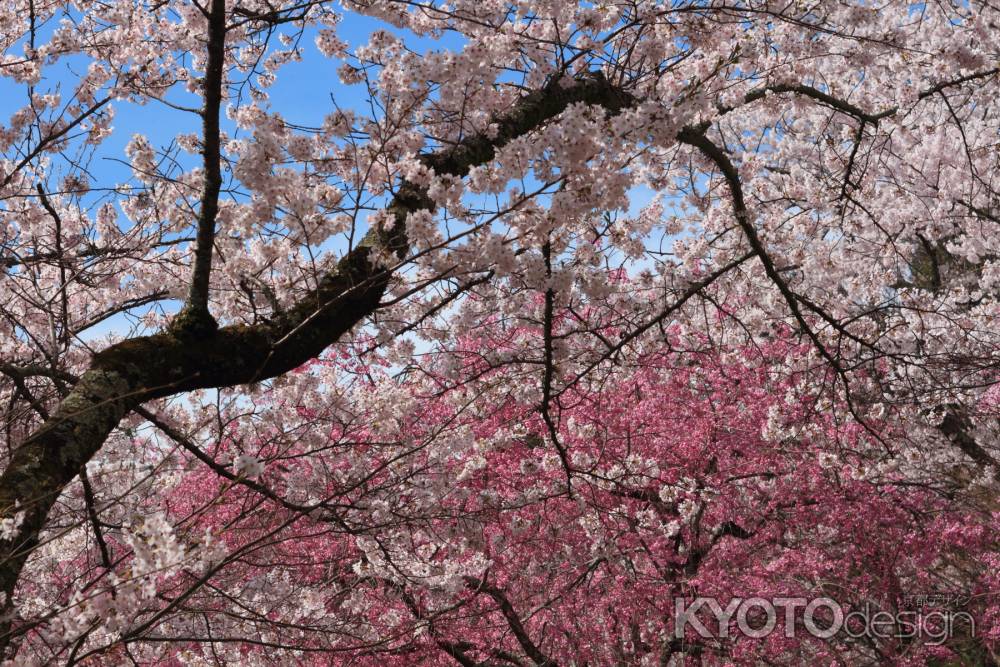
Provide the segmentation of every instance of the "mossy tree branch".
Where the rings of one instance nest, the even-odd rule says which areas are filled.
[[[0,619],[0,650],[4,650],[18,630],[12,625],[13,595],[27,558],[38,542],[49,512],[61,492],[94,456],[123,417],[144,402],[191,390],[226,387],[260,381],[288,372],[318,355],[377,308],[391,278],[391,270],[373,259],[388,253],[402,260],[409,252],[405,221],[411,212],[435,207],[423,190],[403,181],[388,208],[396,222],[390,230],[374,229],[320,281],[317,288],[279,316],[259,323],[204,329],[195,337],[190,330],[175,327],[158,334],[126,340],[95,354],[89,367],[42,426],[13,451],[10,463],[0,478],[0,517],[24,513],[17,538],[0,544]],[[520,99],[509,112],[495,119],[499,130],[493,138],[475,135],[454,146],[422,157],[423,163],[437,173],[464,177],[471,167],[490,161],[499,147],[535,129],[576,102],[601,106],[614,114],[635,101],[601,75],[587,75],[565,85],[559,80]]]

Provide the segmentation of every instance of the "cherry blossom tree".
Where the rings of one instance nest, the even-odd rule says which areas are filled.
[[[18,0],[3,7],[1,77],[17,101],[0,131],[0,387],[3,428],[0,486],[0,646],[9,664],[678,664],[682,663],[988,664],[999,659],[997,303],[1000,203],[997,187],[1000,14],[987,3],[723,2],[428,1],[65,3]],[[898,611],[920,590],[962,597],[970,620],[942,640],[808,635],[677,637],[674,601],[700,597],[826,597]],[[323,111],[307,123],[289,116],[279,83],[301,60],[321,58],[327,76],[291,102]],[[121,137],[114,116],[143,107],[180,126]]]

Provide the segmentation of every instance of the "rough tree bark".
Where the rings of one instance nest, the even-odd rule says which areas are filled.
[[[405,221],[409,213],[435,207],[422,189],[403,181],[387,209],[396,221],[391,230],[374,229],[319,282],[318,288],[282,314],[259,324],[226,326],[221,328],[175,326],[158,334],[127,340],[97,353],[84,374],[41,427],[14,450],[10,464],[0,477],[0,518],[24,513],[18,534],[12,541],[0,542],[0,594],[4,598],[0,623],[0,646],[5,652],[15,632],[13,594],[31,550],[37,546],[47,515],[61,492],[93,457],[122,418],[144,402],[191,390],[226,387],[274,378],[312,359],[377,308],[390,280],[392,271],[372,258],[388,253],[402,260],[408,252]],[[472,136],[450,148],[423,156],[422,162],[436,173],[464,177],[471,167],[490,161],[501,146],[552,119],[574,102],[600,106],[614,114],[635,101],[599,73],[572,80],[556,79],[544,88],[520,99],[509,112],[497,118],[498,133],[494,137]]]

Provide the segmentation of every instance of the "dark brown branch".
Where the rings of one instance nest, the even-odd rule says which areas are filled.
[[[826,106],[856,118],[864,123],[878,124],[882,120],[892,116],[899,112],[899,107],[892,107],[879,112],[869,112],[847,101],[808,85],[798,84],[776,84],[754,90],[743,97],[742,104],[748,104],[762,99],[768,95],[790,93],[808,97]],[[917,97],[918,100],[923,100],[951,87],[991,77],[1000,73],[1000,68],[992,68],[939,83],[920,92]],[[719,111],[724,114],[734,110],[737,106],[718,106]]]
[[[50,416],[46,408],[34,395],[28,388],[24,381],[25,377],[32,375],[21,372],[17,367],[4,363],[0,363],[0,372],[8,376],[13,383],[17,393],[24,397],[33,410],[44,420],[48,420]]]
[[[212,266],[212,259],[221,185],[220,109],[223,97],[226,26],[225,0],[212,0],[208,19],[207,58],[204,83],[204,107],[201,113],[203,126],[203,160],[204,182],[198,221],[191,284],[187,303],[172,325],[179,330],[186,330],[190,333],[201,334],[215,329],[216,325],[208,310],[208,296]]]
[[[194,237],[180,237],[164,241],[150,242],[139,247],[100,247],[88,243],[88,248],[74,252],[67,252],[62,255],[67,261],[86,260],[97,258],[107,258],[112,259],[134,255],[138,251],[179,245],[192,242]],[[0,258],[0,269],[8,269],[20,266],[55,261],[61,258],[58,253],[51,251],[22,256],[13,255],[6,257]]]
[[[465,651],[468,647],[456,642],[449,642],[445,640],[435,639],[438,647],[457,662],[464,667],[478,667],[479,663],[469,657]]]
[[[85,504],[88,515],[101,555],[102,563],[105,569],[111,569],[112,565],[112,561],[108,545],[104,537],[96,507],[96,498],[85,467],[80,470],[80,479],[83,487]]]
[[[543,333],[544,369],[542,387],[543,393],[540,410],[551,440],[557,451],[566,476],[567,493],[572,499],[572,468],[565,448],[560,441],[556,424],[551,413],[551,408],[553,397],[553,382],[555,374],[553,329],[554,325],[554,307],[555,293],[550,285],[545,291]],[[551,256],[551,244],[548,240],[542,247],[547,277],[551,278],[552,273]]]
[[[867,112],[859,107],[811,86],[803,85],[778,84],[758,89],[748,93],[744,98],[742,103],[746,104],[760,100],[771,94],[780,94],[791,93],[811,98],[827,106],[857,118],[863,122],[876,124],[880,119],[893,115],[898,110],[895,108],[875,114]],[[722,114],[731,111],[736,107],[729,106],[719,107]]]
[[[433,203],[419,187],[403,182],[388,208],[395,222],[391,230],[374,229],[323,278],[315,290],[279,316],[254,325],[234,325],[215,330],[204,329],[196,339],[184,328],[124,341],[96,354],[87,370],[45,423],[12,453],[11,462],[0,477],[0,517],[24,510],[20,533],[10,542],[0,543],[0,591],[4,596],[0,617],[11,618],[14,590],[29,554],[37,543],[47,516],[59,494],[103,444],[120,420],[143,402],[195,389],[226,387],[260,381],[283,374],[314,358],[377,308],[391,278],[391,271],[375,258],[387,256],[403,259],[410,248],[405,234],[407,214],[424,209],[433,210]],[[600,75],[588,75],[564,85],[558,80],[518,101],[509,112],[496,118],[496,137],[472,136],[457,146],[422,157],[423,163],[438,173],[464,177],[472,166],[491,160],[499,147],[547,122],[575,102],[601,106],[614,113],[634,101]],[[10,620],[0,623],[0,651],[11,638]]]
[[[747,209],[741,183],[737,169],[728,156],[699,129],[685,128],[678,135],[678,140],[697,149],[720,170],[730,190],[735,216],[751,248],[762,264],[766,275],[778,289],[792,313],[793,317],[820,353],[831,365],[834,369],[840,370],[839,364],[806,321],[799,304],[799,300],[789,287],[774,264],[757,232]]]
[[[546,656],[531,639],[515,609],[503,591],[496,587],[489,584],[484,580],[469,577],[466,581],[468,588],[488,594],[497,604],[508,625],[525,654],[539,667],[557,667],[557,663]]]
[[[59,342],[63,346],[67,345],[70,333],[68,324],[69,312],[67,284],[67,274],[62,245],[62,218],[50,202],[43,186],[39,183],[35,186],[43,207],[55,223],[54,237],[54,251],[57,257],[60,278],[59,285],[60,309],[59,317],[60,321]]]
[[[973,427],[966,417],[959,412],[957,406],[949,406],[944,418],[938,427],[939,431],[943,434],[964,453],[981,466],[991,470],[994,478],[1000,483],[1000,463],[981,446],[969,433]]]

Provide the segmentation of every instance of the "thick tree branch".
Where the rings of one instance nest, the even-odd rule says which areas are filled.
[[[0,517],[25,511],[20,533],[10,542],[0,543],[0,593],[4,594],[0,616],[9,619],[0,623],[0,650],[9,640],[13,592],[30,551],[37,544],[47,516],[58,495],[102,445],[122,418],[141,403],[190,390],[224,387],[260,381],[283,374],[312,359],[377,308],[392,274],[377,258],[387,255],[402,259],[407,255],[406,218],[412,212],[435,207],[424,191],[404,181],[387,209],[396,221],[391,230],[374,229],[323,278],[315,290],[278,317],[253,325],[230,325],[192,339],[189,332],[174,330],[125,341],[96,354],[87,370],[45,423],[13,452],[10,464],[0,477]],[[520,99],[508,113],[496,119],[497,132],[493,139],[476,135],[451,148],[422,157],[423,163],[438,173],[464,177],[471,167],[491,160],[498,148],[552,119],[573,103],[597,104],[614,113],[635,102],[601,75],[587,75],[566,85],[558,80]]]
[[[949,407],[937,429],[974,461],[979,465],[990,470],[994,479],[1000,482],[1000,463],[975,440],[970,434],[972,426],[968,419],[959,411],[959,407],[953,405]]]
[[[204,106],[201,113],[203,126],[203,163],[204,181],[197,228],[191,284],[187,302],[172,324],[176,330],[198,335],[215,330],[217,325],[208,310],[208,296],[212,266],[212,259],[221,185],[220,111],[223,96],[226,25],[225,0],[212,0],[208,17],[207,58],[204,83]]]

